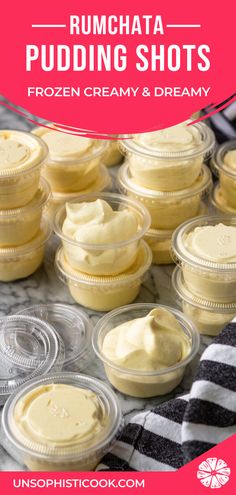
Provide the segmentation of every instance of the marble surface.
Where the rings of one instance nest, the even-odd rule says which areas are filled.
[[[43,266],[33,275],[27,279],[12,283],[0,284],[0,315],[6,315],[13,314],[27,307],[41,303],[62,303],[75,304],[68,291],[66,286],[61,283],[57,278],[54,271],[54,255],[57,243],[54,235],[49,242],[47,247]],[[152,266],[152,267],[143,284],[139,295],[135,302],[154,302],[168,305],[176,307],[176,302],[174,296],[171,291],[171,279],[172,266]],[[205,337],[201,339],[201,346],[199,354],[187,369],[185,376],[180,386],[172,393],[167,396],[145,400],[129,398],[117,392],[126,421],[137,412],[151,407],[174,397],[188,392],[190,388],[196,367],[197,362],[202,351],[206,345],[210,342],[209,338]],[[20,116],[0,105],[0,128],[11,128],[25,130],[30,130],[32,126],[30,122]],[[20,471],[25,469],[8,456],[2,447],[0,447],[0,470],[5,471],[9,471],[13,470]],[[87,369],[87,374],[106,380],[104,374],[103,369],[97,358],[93,358]],[[102,315],[102,313],[86,310],[93,324],[95,324]]]

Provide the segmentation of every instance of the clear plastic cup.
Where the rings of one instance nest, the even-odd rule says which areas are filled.
[[[207,197],[212,187],[212,182],[211,173],[207,166],[203,166],[201,173],[193,185],[189,188],[173,192],[165,192],[157,191],[142,187],[136,183],[127,163],[120,167],[117,175],[118,187],[121,192],[131,197],[140,201],[147,209],[151,216],[151,225],[152,229],[174,230],[179,225],[185,221],[200,214],[202,200]]]
[[[78,197],[79,194],[84,195],[92,192],[96,192],[109,191],[112,187],[112,180],[110,175],[106,167],[101,165],[99,168],[99,172],[97,177],[94,182],[93,182],[85,189],[79,192],[67,193],[58,193],[54,192],[51,196],[49,206],[47,212],[50,218],[53,219],[58,208],[68,202]]]
[[[122,141],[122,145],[126,153],[129,168],[135,182],[143,187],[165,192],[171,191],[172,192],[190,187],[197,179],[200,174],[204,160],[209,157],[215,145],[215,137],[213,131],[201,121],[190,125],[189,129],[194,132],[195,138],[195,143],[188,149],[181,150],[181,146],[176,146],[176,150],[168,151],[168,140],[162,150],[156,150],[154,144],[155,140],[155,136],[160,131],[135,136],[131,139],[127,138]],[[145,135],[153,139],[153,145],[144,142]],[[186,124],[192,123],[187,121]]]
[[[40,228],[35,237],[28,242],[20,246],[0,248],[0,282],[8,282],[27,277],[36,271],[38,267],[42,264],[44,256],[45,245],[51,235],[52,231],[51,227],[47,219],[43,218]]]
[[[118,165],[122,163],[124,157],[120,150],[119,142],[115,140],[108,140],[107,143],[107,147],[103,155],[103,163],[108,167]]]
[[[65,356],[64,351],[64,344],[58,335],[49,324],[36,318],[23,315],[14,315],[0,319],[0,405],[4,404],[10,395],[16,391],[20,385],[34,378],[47,374],[51,371],[60,371],[64,363]]]
[[[219,263],[219,262],[210,261],[190,252],[186,244],[186,240],[189,234],[199,227],[217,225],[221,223],[225,225],[236,227],[236,217],[230,215],[220,216],[217,215],[213,216],[203,216],[186,222],[175,230],[172,239],[172,253],[174,261],[181,266],[185,283],[187,287],[195,296],[215,302],[236,302],[236,262]],[[223,248],[225,243],[228,239],[220,239],[219,241]],[[236,255],[236,245],[235,247],[235,257]]]
[[[132,266],[136,260],[141,240],[144,235],[150,226],[150,217],[148,212],[143,205],[131,198],[115,193],[93,193],[85,195],[79,196],[69,203],[76,203],[93,202],[99,199],[106,201],[114,211],[132,211],[136,217],[137,221],[137,231],[128,239],[119,242],[101,243],[97,242],[97,244],[80,242],[64,234],[62,230],[63,224],[66,217],[66,206],[64,205],[57,211],[54,221],[54,230],[62,242],[67,259],[71,267],[86,274],[94,276],[113,276],[122,273]]]
[[[103,277],[87,275],[81,272],[75,270],[70,266],[63,248],[59,248],[56,254],[55,263],[56,272],[60,280],[67,285],[71,295],[75,301],[85,307],[98,311],[107,311],[125,304],[131,303],[138,295],[142,281],[150,267],[152,260],[151,248],[142,240],[141,242],[136,260],[134,264],[125,272],[116,276],[111,276]]]
[[[9,210],[14,208],[18,208],[25,205],[30,202],[35,195],[39,185],[40,173],[43,164],[48,154],[48,149],[45,143],[39,138],[27,132],[14,130],[0,130],[0,144],[1,148],[0,153],[0,209],[5,209]],[[4,146],[10,146],[6,150]]]
[[[120,432],[123,423],[121,410],[117,397],[110,387],[101,381],[91,377],[74,373],[63,372],[61,373],[52,373],[45,377],[32,380],[20,388],[10,398],[5,405],[2,416],[1,442],[9,454],[18,462],[25,465],[32,471],[52,471],[56,472],[67,471],[93,471],[101,459],[112,447]],[[70,411],[76,422],[76,415],[71,404],[66,404],[59,410],[55,408],[54,403],[43,416],[50,418],[50,414],[55,414],[55,422],[58,426],[59,430],[58,434],[59,440],[55,441],[54,432],[49,432],[47,442],[43,442],[42,419],[39,414],[35,423],[30,425],[28,431],[20,429],[16,419],[18,405],[25,395],[29,395],[29,402],[26,407],[34,407],[35,401],[46,389],[53,385],[70,386],[75,388],[84,389],[89,392],[95,394],[100,410],[99,421],[100,429],[89,432],[83,438],[75,438],[73,442],[67,433],[67,421],[70,416]],[[35,436],[29,435],[35,427]],[[78,423],[80,416],[80,412],[78,408]],[[60,441],[60,430],[62,439]]]
[[[184,282],[182,271],[179,267],[176,267],[172,276],[172,285],[175,296],[177,296],[177,301],[185,315],[193,321],[200,334],[212,336],[216,336],[225,326],[228,323],[236,316],[236,302],[228,303],[219,303],[203,299],[192,294],[186,286]]]
[[[230,167],[225,161],[227,153],[234,150],[236,151],[236,140],[231,140],[218,147],[218,148],[211,160],[211,166],[214,173],[219,177],[221,189],[222,194],[229,207],[236,209],[236,159],[235,162],[234,167]]]
[[[77,192],[86,188],[98,178],[99,166],[102,161],[102,157],[106,147],[106,142],[103,140],[95,140],[65,133],[58,129],[52,124],[48,124],[49,127],[40,126],[34,129],[33,133],[42,138],[48,144],[49,152],[49,156],[43,168],[42,173],[51,186],[52,191],[64,193]],[[50,138],[50,134],[57,132],[59,141],[65,144],[64,150],[58,151],[56,144],[51,145]],[[79,145],[81,139],[87,139],[90,144],[88,148],[82,154]],[[78,141],[78,149],[71,148],[70,140],[76,138]]]
[[[211,197],[211,202],[214,207],[218,212],[226,214],[236,215],[236,209],[229,205],[224,195],[220,184],[218,184],[220,183],[216,184],[212,192]]]
[[[11,246],[9,247],[19,246],[28,242],[36,235],[39,230],[43,210],[49,199],[50,195],[50,188],[47,182],[42,178],[41,178],[38,190],[30,202],[26,205],[19,208],[8,210],[0,210],[0,247],[4,247]]]
[[[199,335],[192,322],[180,312],[169,307],[150,303],[140,303],[121,307],[109,313],[100,319],[95,327],[93,334],[93,343],[94,351],[103,363],[107,377],[111,384],[122,393],[135,397],[145,398],[167,394],[179,385],[183,377],[187,364],[190,363],[198,351],[200,342]],[[109,332],[118,326],[128,321],[138,318],[145,317],[153,308],[162,308],[170,311],[176,317],[189,341],[191,349],[187,357],[176,365],[160,370],[153,370],[146,371],[130,369],[116,365],[105,356],[102,350],[104,338]]]
[[[41,304],[29,307],[19,312],[18,314],[32,316],[48,323],[53,327],[63,343],[65,351],[65,358],[63,368],[68,371],[83,371],[86,369],[91,358],[91,344],[92,324],[85,312],[72,305],[52,303],[53,304]]]

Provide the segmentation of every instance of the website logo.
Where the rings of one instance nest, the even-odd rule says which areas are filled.
[[[197,477],[202,484],[206,487],[211,489],[220,488],[226,484],[230,478],[231,469],[229,468],[224,460],[215,457],[211,458],[208,458],[204,461],[198,466]]]

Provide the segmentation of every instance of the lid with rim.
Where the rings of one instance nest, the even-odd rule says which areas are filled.
[[[41,176],[38,189],[35,195],[31,201],[25,205],[21,207],[12,209],[11,210],[3,209],[5,210],[0,210],[0,221],[6,217],[10,217],[12,218],[18,216],[19,216],[33,212],[33,211],[43,207],[47,202],[49,200],[51,191],[48,182],[42,177]]]
[[[141,242],[136,260],[132,266],[122,274],[111,276],[94,276],[72,269],[66,259],[63,248],[59,247],[56,253],[55,262],[55,269],[58,277],[62,282],[71,284],[76,286],[80,285],[89,287],[94,286],[102,288],[106,287],[107,288],[114,286],[126,286],[143,276],[150,266],[152,261],[152,251],[146,242],[142,240]]]
[[[211,167],[214,173],[218,176],[220,172],[224,172],[224,174],[233,179],[236,180],[236,167],[235,170],[230,168],[229,166],[225,164],[224,159],[224,158],[228,151],[236,150],[236,141],[235,139],[226,142],[218,147],[211,160]]]
[[[27,308],[19,312],[18,314],[31,316],[46,322],[52,326],[60,337],[64,345],[65,353],[65,357],[64,366],[70,365],[81,358],[81,364],[83,364],[82,358],[84,358],[90,349],[92,328],[92,325],[86,313],[72,305],[53,303],[49,304],[41,304]],[[78,360],[78,368],[80,368],[80,363]]]
[[[0,321],[0,403],[5,402],[7,396],[15,391],[19,385],[32,378],[46,374],[53,370],[61,370],[64,362],[64,345],[58,334],[56,334],[53,328],[48,323],[35,318],[23,315],[14,315],[1,318]]]
[[[27,384],[25,384],[10,397],[3,411],[2,419],[3,439],[3,443],[7,450],[9,452],[18,459],[21,457],[23,462],[25,455],[32,457],[33,456],[40,460],[47,460],[52,462],[89,461],[96,460],[104,455],[113,444],[121,430],[123,423],[121,409],[116,395],[110,387],[105,383],[95,378],[80,374],[69,372],[63,372],[61,373],[50,373],[48,376],[30,380]],[[14,414],[16,405],[26,395],[43,387],[56,384],[66,385],[92,392],[96,397],[99,410],[101,428],[99,432],[90,431],[84,438],[67,442],[65,440],[57,445],[54,441],[45,443],[40,441],[40,429],[36,438],[32,438],[24,433],[17,430],[14,420]],[[60,418],[56,421],[60,423]]]
[[[2,261],[4,260],[9,261],[16,258],[23,256],[27,256],[28,254],[33,252],[43,246],[47,241],[50,237],[52,233],[52,228],[50,223],[46,216],[42,218],[39,232],[35,236],[35,237],[28,242],[22,245],[14,247],[10,247],[0,248],[0,260]]]
[[[177,190],[179,191],[164,192],[150,189],[136,184],[131,172],[129,168],[129,165],[126,161],[120,168],[117,175],[118,188],[123,192],[134,194],[138,196],[142,196],[151,200],[168,201],[176,201],[198,195],[202,197],[207,194],[211,190],[212,184],[212,179],[211,172],[207,166],[203,165],[201,173],[193,185],[185,189]]]
[[[230,262],[224,263],[216,262],[204,259],[190,252],[186,246],[185,241],[188,235],[198,227],[213,226],[222,223],[236,228],[236,217],[231,215],[222,215],[220,216],[216,215],[210,216],[202,216],[187,221],[179,226],[174,232],[172,238],[172,257],[176,263],[184,264],[185,263],[197,269],[201,269],[205,271],[214,271],[220,273],[233,273],[236,269],[236,262]],[[235,248],[235,255],[236,253],[236,246]]]
[[[157,150],[153,147],[142,146],[138,139],[136,140],[134,135],[131,140],[128,135],[123,136],[125,139],[121,141],[123,149],[127,152],[134,153],[139,155],[143,157],[148,157],[150,158],[178,160],[179,158],[184,159],[188,159],[202,154],[206,155],[211,153],[215,145],[215,137],[213,132],[204,122],[191,123],[191,119],[185,123],[187,124],[191,124],[197,132],[199,134],[200,140],[198,144],[194,144],[193,148],[183,150],[173,151],[165,151]],[[152,133],[148,133],[151,135]]]
[[[180,267],[176,267],[173,272],[172,277],[172,287],[175,292],[181,300],[190,304],[196,307],[207,311],[223,313],[236,313],[236,302],[229,303],[225,303],[210,301],[199,297],[191,293],[185,284],[183,276],[182,271]]]
[[[44,162],[48,154],[48,148],[45,142],[39,137],[33,135],[29,132],[16,130],[0,130],[0,180],[13,176],[17,176],[25,174],[43,165]],[[4,161],[12,160],[10,164],[4,168]],[[3,145],[9,144],[9,147],[5,150]]]
[[[211,195],[211,202],[215,208],[222,211],[222,212],[236,215],[236,209],[230,206],[227,202],[221,191],[221,188],[220,183],[217,183],[214,188]]]
[[[47,145],[49,152],[49,159],[46,164],[53,165],[54,161],[56,164],[68,162],[70,164],[79,164],[97,157],[103,153],[107,147],[106,140],[91,139],[85,136],[76,134],[76,132],[67,130],[67,132],[61,128],[57,128],[57,126],[52,123],[48,122],[43,125],[35,128],[32,130],[33,135],[39,136]],[[50,137],[54,134],[57,139],[53,142]],[[80,148],[80,143],[84,143],[84,147]],[[61,147],[61,152],[58,152],[58,147]]]

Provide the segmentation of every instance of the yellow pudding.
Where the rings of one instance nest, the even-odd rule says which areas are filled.
[[[20,387],[10,398],[3,410],[1,440],[7,451],[18,461],[34,471],[90,471],[94,469],[102,457],[112,446],[120,430],[122,419],[121,411],[116,396],[108,386],[100,381],[93,378],[75,373],[62,372],[50,374],[46,377],[37,378]]]
[[[184,313],[188,317],[193,321],[200,334],[212,336],[218,335],[221,330],[236,316],[236,303],[217,303],[203,299],[192,294],[188,289],[184,283],[183,276],[180,269],[176,268],[173,273],[172,280],[172,286],[179,299],[179,302]]]
[[[110,140],[108,141],[107,142],[107,147],[103,155],[103,159],[102,160],[104,164],[108,167],[118,165],[122,162],[124,157],[120,150],[119,146],[119,142],[114,140]]]
[[[172,241],[172,248],[175,256],[181,264],[185,283],[189,290],[195,295],[204,299],[217,302],[232,302],[236,300],[236,223],[234,217],[200,217],[185,224],[175,231]]]
[[[216,210],[228,214],[236,215],[236,209],[229,205],[223,193],[222,188],[220,184],[216,184],[212,193],[211,200],[212,203]]]
[[[27,277],[36,271],[43,261],[45,248],[45,244],[51,234],[51,228],[46,218],[42,223],[40,228],[34,237],[28,242],[20,246],[0,248],[0,281],[4,282],[8,282]]]
[[[213,149],[215,141],[213,132],[203,123],[192,124],[190,120],[169,128],[157,131],[136,135],[131,139],[124,139],[123,146],[127,153],[127,159],[131,173],[135,182],[144,187],[164,192],[171,191],[176,191],[190,187],[197,179],[200,173],[205,156]]]
[[[174,192],[166,192],[156,191],[139,186],[135,181],[130,171],[127,163],[120,167],[118,174],[118,184],[120,191],[135,199],[139,200],[147,209],[151,216],[151,225],[152,229],[174,230],[179,225],[189,219],[199,215],[202,207],[202,200],[210,192],[212,185],[211,171],[204,165],[200,175],[192,186],[186,189]]]
[[[40,170],[48,152],[47,147],[40,139],[26,132],[11,130],[0,130],[0,209],[9,209],[21,207],[30,202],[36,193],[39,184]]]
[[[59,209],[55,217],[54,226],[55,232],[62,240],[63,245],[68,262],[73,269],[95,276],[101,276],[116,275],[125,271],[134,264],[138,251],[141,239],[150,225],[150,221],[148,213],[143,206],[133,200],[117,194],[111,193],[100,193],[80,196]]]
[[[220,183],[221,193],[225,201],[229,208],[236,209],[236,140],[231,140],[220,146],[212,159],[211,164],[214,171],[219,177]]]
[[[42,173],[49,183],[53,192],[59,192],[63,193],[76,192],[83,190],[98,177],[100,163],[106,144],[102,141],[95,140],[88,138],[65,133],[60,130],[53,124],[47,124],[51,127],[41,127],[34,129],[33,133],[41,137],[47,145],[49,149],[49,157],[43,168]]]
[[[39,230],[43,210],[50,196],[50,190],[49,186],[45,180],[41,178],[39,187],[33,199],[26,205],[20,208],[9,210],[0,210],[0,247],[19,246],[28,242],[36,235]]]
[[[187,362],[192,359],[192,351],[197,352],[199,341],[196,331],[180,312],[162,306],[147,304],[138,304],[125,307],[113,311],[101,319],[96,326],[93,336],[93,345],[95,351],[103,362],[107,376],[112,385],[120,391],[134,397],[149,397],[161,395],[168,393],[176,387],[182,379]],[[135,313],[142,316],[132,318]],[[120,324],[116,324],[120,319]]]
[[[173,263],[173,260],[171,254],[171,240],[173,231],[163,230],[158,230],[150,229],[146,234],[144,238],[150,247],[152,251],[153,259],[153,264],[163,265]]]
[[[125,304],[131,303],[138,295],[144,276],[150,267],[152,260],[152,255],[149,247],[143,240],[140,245],[136,259],[133,265],[123,273],[115,276],[95,276],[87,275],[72,268],[68,261],[63,249],[58,250],[56,256],[56,271],[58,276],[68,287],[72,297],[78,303],[88,308],[99,311],[107,311]]]
[[[51,196],[48,208],[47,209],[47,213],[52,221],[59,207],[66,204],[66,202],[72,201],[81,194],[82,195],[90,193],[95,192],[109,191],[112,186],[112,180],[110,174],[105,166],[100,166],[98,175],[94,182],[91,183],[87,188],[80,191],[81,192],[65,193],[56,193],[54,192]]]

